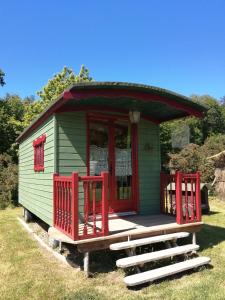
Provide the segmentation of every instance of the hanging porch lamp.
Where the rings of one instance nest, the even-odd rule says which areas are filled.
[[[139,123],[140,119],[140,112],[138,111],[129,111],[129,115],[130,121],[131,123],[135,124]]]

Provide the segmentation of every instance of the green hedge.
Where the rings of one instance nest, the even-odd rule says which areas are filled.
[[[7,154],[0,154],[0,209],[4,209],[9,206],[14,206],[18,205],[18,168],[17,164],[13,163],[11,156]]]

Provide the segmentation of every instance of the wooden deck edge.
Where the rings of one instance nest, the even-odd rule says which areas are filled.
[[[200,231],[201,228],[203,224],[202,222],[197,223],[187,226],[182,225],[182,227],[172,228],[157,230],[152,230],[136,233],[132,233],[130,234],[126,233],[126,235],[122,236],[118,236],[114,235],[105,237],[105,239],[97,240],[92,239],[90,240],[83,241],[79,241],[79,244],[76,244],[79,251],[83,253],[84,252],[99,250],[108,249],[111,243],[121,242],[129,240],[148,237],[159,235],[185,231],[191,233]]]
[[[49,235],[53,238],[62,242],[72,244],[76,246],[80,252],[85,252],[105,249],[109,248],[109,245],[113,243],[127,241],[129,238],[130,240],[135,239],[147,237],[171,233],[184,231],[192,233],[197,232],[202,228],[203,222],[198,222],[196,223],[192,223],[179,225],[174,223],[175,224],[162,225],[147,227],[149,228],[130,230],[132,231],[126,231],[106,236],[83,240],[75,241],[66,236],[55,228],[51,228],[49,231]]]

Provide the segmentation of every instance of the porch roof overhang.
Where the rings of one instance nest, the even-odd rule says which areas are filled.
[[[29,133],[37,127],[53,113],[65,111],[88,110],[97,110],[127,113],[131,110],[140,110],[141,116],[152,122],[159,124],[163,122],[188,116],[203,117],[207,108],[193,101],[189,98],[179,94],[172,92],[168,90],[152,86],[139,84],[118,82],[86,82],[84,83],[79,83],[70,87],[66,90],[39,115],[20,135],[17,139],[17,143],[25,138]]]

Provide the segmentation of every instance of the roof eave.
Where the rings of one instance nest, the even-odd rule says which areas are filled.
[[[89,82],[87,83],[80,83],[71,86],[66,90],[38,116],[18,137],[15,142],[19,142],[27,136],[33,129],[37,127],[43,122],[51,115],[53,114],[59,109],[67,102],[74,98],[75,99],[79,99],[79,91],[83,91],[83,93],[90,93],[90,90],[102,90],[102,91],[111,89],[115,92],[117,89],[118,91],[125,90],[130,91],[130,94],[141,93],[146,97],[151,97],[148,95],[158,95],[159,98],[161,93],[164,97],[170,99],[175,98],[178,103],[180,98],[184,102],[186,102],[186,106],[192,107],[190,111],[196,112],[196,116],[200,118],[204,116],[204,112],[207,111],[207,108],[192,101],[187,97],[181,95],[167,90],[155,87],[144,85],[130,83],[112,82]],[[185,117],[192,114],[187,112],[183,114]],[[172,117],[171,119],[164,120],[161,122],[165,122],[176,118]],[[183,118],[179,116],[178,118]]]

